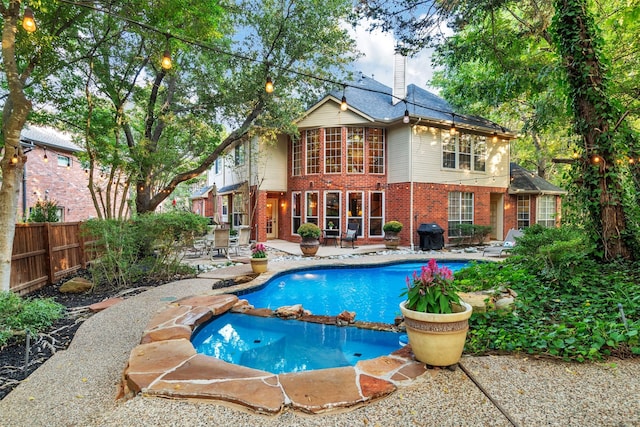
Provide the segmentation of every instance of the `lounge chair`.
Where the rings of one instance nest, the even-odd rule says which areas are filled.
[[[243,227],[238,229],[238,233],[237,237],[230,242],[230,249],[234,250],[236,257],[238,254],[238,249],[241,247],[249,247],[250,235],[250,227]]]
[[[210,252],[216,250],[219,256],[222,252],[229,259],[230,235],[230,229],[215,229],[214,232],[213,246],[210,248]],[[212,258],[214,254],[210,253]]]
[[[517,243],[516,239],[523,235],[522,231],[514,229],[510,229],[508,232],[506,237],[502,244],[497,246],[490,246],[484,249],[483,256],[488,255],[496,255],[501,257],[503,253],[509,253]]]
[[[340,239],[340,247],[343,248],[343,242],[351,243],[352,249],[355,248],[355,243],[357,239],[360,225],[357,223],[349,223],[346,232],[342,234],[342,236]]]

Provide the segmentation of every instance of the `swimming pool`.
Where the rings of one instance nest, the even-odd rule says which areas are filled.
[[[400,315],[399,304],[405,299],[399,295],[404,290],[406,277],[422,267],[426,262],[415,262],[371,265],[359,267],[346,267],[338,266],[330,268],[299,270],[276,276],[259,289],[242,295],[251,304],[257,308],[265,308],[276,309],[282,306],[301,304],[307,310],[316,315],[336,315],[346,310],[356,312],[356,320],[393,324],[396,316]],[[440,265],[449,267],[452,271],[456,271],[468,265],[467,261],[453,261],[449,262],[441,262]]]
[[[355,365],[359,360],[365,360],[392,353],[406,344],[406,336],[395,332],[377,331],[355,328],[227,313],[201,326],[192,334],[192,342],[197,352],[218,358],[228,362],[275,373],[294,372],[324,368]],[[396,316],[400,314],[398,306],[403,299],[400,295],[403,290],[406,277],[422,267],[426,262],[405,262],[381,265],[354,267],[340,267],[298,270],[276,276],[256,290],[241,295],[257,308],[277,309],[282,306],[300,304],[313,314],[332,316],[346,310],[356,312],[356,320],[393,324]],[[453,262],[440,263],[455,271],[467,265],[467,261]]]

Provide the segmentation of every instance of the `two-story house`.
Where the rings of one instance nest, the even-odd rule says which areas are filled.
[[[58,208],[58,216],[61,222],[69,222],[85,220],[97,216],[88,187],[89,179],[85,170],[78,159],[77,155],[82,149],[71,141],[69,136],[51,128],[30,125],[26,125],[21,134],[21,143],[28,159],[25,165],[23,180],[20,190],[18,209],[18,218],[28,219],[32,209],[38,200],[47,200],[56,201]]]
[[[339,90],[328,94],[310,108],[298,122],[299,137],[279,136],[276,141],[257,140],[241,142],[217,161],[210,174],[208,198],[216,222],[252,226],[252,239],[263,241],[274,238],[297,241],[296,229],[304,222],[312,222],[325,229],[330,221],[341,230],[345,230],[348,223],[359,223],[359,243],[381,243],[383,238],[383,223],[396,219],[406,226],[401,233],[401,244],[418,246],[419,240],[417,230],[421,223],[436,223],[446,230],[445,239],[457,233],[456,224],[491,225],[494,239],[503,239],[508,229],[524,225],[520,218],[535,219],[535,214],[525,215],[525,209],[536,209],[535,196],[553,196],[539,215],[557,220],[561,190],[556,187],[520,192],[511,178],[509,144],[515,135],[497,124],[482,118],[457,114],[444,100],[417,86],[404,84],[404,60],[396,61],[394,89],[365,76]]]

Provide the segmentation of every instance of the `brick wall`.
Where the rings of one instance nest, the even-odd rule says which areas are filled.
[[[18,206],[18,217],[23,218],[23,199],[22,190],[26,186],[26,216],[29,217],[29,208],[33,207],[37,201],[46,199],[56,201],[58,205],[64,209],[62,222],[72,222],[85,220],[97,216],[88,187],[88,177],[77,158],[71,153],[47,149],[47,162],[44,158],[45,152],[43,148],[37,146],[27,154],[28,159],[25,168],[24,187],[21,184]],[[68,168],[58,164],[58,155],[69,157],[72,161]]]

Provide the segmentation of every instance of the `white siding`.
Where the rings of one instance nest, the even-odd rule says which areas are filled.
[[[357,114],[350,110],[342,112],[338,103],[330,101],[323,104],[314,110],[297,124],[299,128],[335,127],[337,126],[360,125],[365,125],[370,124],[373,122],[362,116]]]
[[[287,178],[288,174],[287,167],[287,161],[288,139],[286,135],[279,135],[276,141],[272,141],[260,140],[258,152],[253,152],[254,162],[252,166],[254,172],[252,172],[252,185],[258,183],[261,191],[278,191],[283,192],[287,190]]]
[[[396,128],[389,128],[387,131],[387,160],[388,182],[391,183],[406,182],[410,181],[409,152],[409,143],[411,136],[411,126],[404,125]]]

